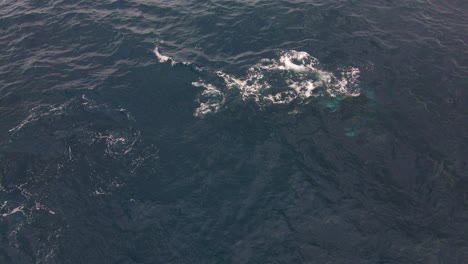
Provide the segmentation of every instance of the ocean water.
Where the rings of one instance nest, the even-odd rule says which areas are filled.
[[[464,0],[278,0],[272,1],[250,0],[80,0],[1,0],[0,5],[0,263],[380,263],[468,263],[468,2]]]

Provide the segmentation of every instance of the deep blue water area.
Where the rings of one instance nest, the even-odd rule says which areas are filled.
[[[441,263],[468,264],[468,2],[464,0],[279,0],[271,1],[249,0],[116,0],[74,1],[0,0],[0,263],[129,263]]]

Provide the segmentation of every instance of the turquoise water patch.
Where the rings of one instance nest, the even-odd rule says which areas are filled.
[[[340,107],[340,103],[343,101],[344,97],[342,96],[338,96],[334,97],[330,97],[328,100],[328,102],[325,102],[325,106],[332,112],[336,112],[338,111]]]
[[[345,135],[349,137],[354,137],[358,135],[358,131],[353,127],[349,127],[345,128]]]

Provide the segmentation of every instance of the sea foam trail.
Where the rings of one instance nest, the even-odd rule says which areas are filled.
[[[290,50],[279,52],[276,58],[265,58],[249,68],[244,76],[238,76],[226,73],[220,69],[214,73],[223,80],[224,84],[223,89],[201,79],[191,85],[205,88],[197,100],[199,107],[195,110],[194,115],[201,117],[207,114],[219,111],[224,105],[227,90],[237,89],[243,101],[249,100],[253,100],[261,107],[274,104],[289,104],[293,102],[299,102],[311,97],[326,96],[334,97],[339,95],[344,96],[356,96],[360,95],[359,85],[358,81],[360,72],[358,68],[352,67],[343,68],[337,71],[336,75],[332,72],[320,68],[318,59],[303,51]]]
[[[303,51],[289,50],[278,52],[275,58],[263,58],[249,68],[244,75],[238,76],[218,70],[213,73],[223,81],[223,85],[216,85],[202,78],[192,83],[193,86],[203,88],[196,101],[199,105],[194,112],[195,116],[202,117],[208,114],[217,112],[224,107],[228,90],[237,90],[243,101],[252,100],[262,108],[268,105],[281,104],[287,104],[303,101],[308,98],[322,96],[360,96],[359,79],[360,69],[353,67],[340,68],[334,73],[321,68],[318,59]],[[161,53],[157,46],[153,52],[160,63],[170,62],[172,66],[178,64],[191,65],[190,63],[182,62]]]

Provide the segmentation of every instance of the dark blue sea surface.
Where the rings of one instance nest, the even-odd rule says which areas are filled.
[[[410,263],[468,263],[468,0],[280,0],[270,1],[248,0],[93,0],[1,0],[0,5],[0,263],[99,263]]]

